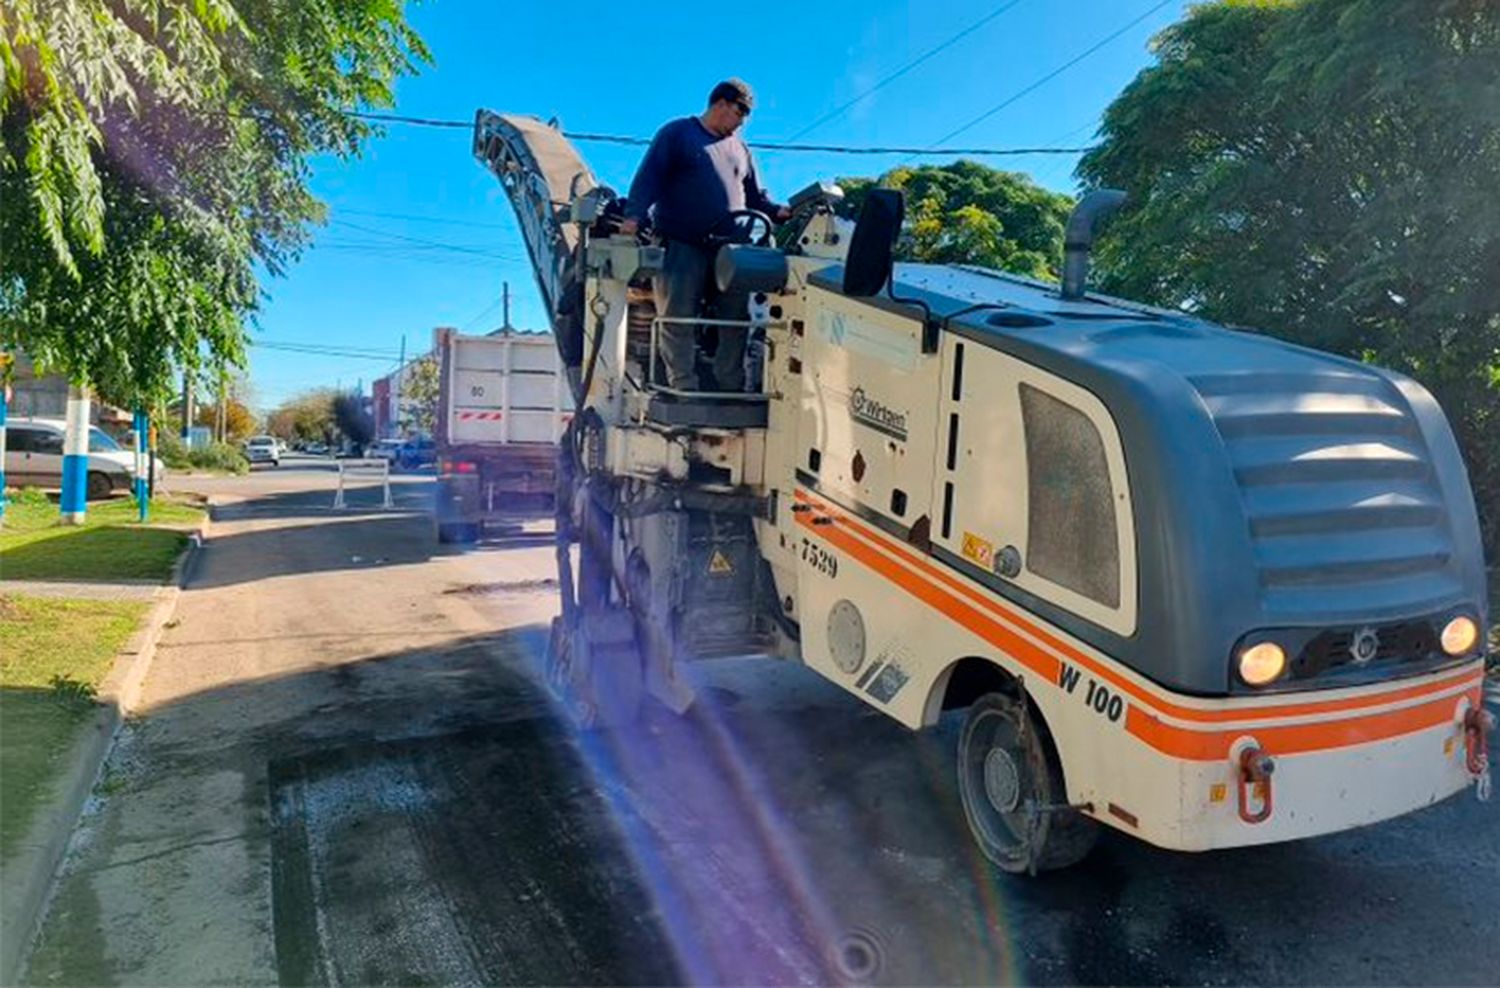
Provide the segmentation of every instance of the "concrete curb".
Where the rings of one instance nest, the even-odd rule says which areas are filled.
[[[0,984],[18,985],[26,956],[47,904],[57,870],[87,798],[94,787],[121,722],[118,709],[108,705],[95,712],[91,722],[66,755],[68,767],[48,803],[39,808],[26,836],[6,868],[5,894],[0,904]]]
[[[175,564],[168,582],[162,585],[142,626],[127,641],[98,692],[100,708],[68,753],[65,770],[49,802],[40,807],[23,842],[6,869],[4,895],[0,899],[0,985],[18,984],[33,943],[49,904],[63,858],[88,799],[100,777],[123,723],[139,704],[144,683],[162,635],[176,611],[178,601],[202,554],[209,523],[208,519],[190,535],[190,545]]]

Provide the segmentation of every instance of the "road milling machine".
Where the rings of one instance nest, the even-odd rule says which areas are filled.
[[[1475,786],[1487,796],[1490,717],[1482,702],[1485,581],[1473,496],[1449,426],[1433,398],[1412,380],[1385,370],[1085,290],[1093,227],[1124,198],[1108,189],[1085,195],[1068,224],[1061,286],[971,266],[892,263],[903,210],[898,192],[872,191],[855,224],[837,214],[838,188],[816,184],[793,198],[794,217],[776,240],[765,215],[740,215],[747,236],[717,253],[717,287],[755,293],[741,321],[753,334],[753,393],[676,392],[661,384],[651,275],[662,267],[662,247],[615,232],[623,207],[558,129],[537,118],[478,111],[472,151],[498,179],[515,210],[576,401],[558,469],[560,614],[553,627],[548,679],[584,725],[628,722],[648,696],[681,713],[694,701],[692,661],[747,654],[799,661],[912,730],[934,725],[945,710],[964,709],[955,768],[972,836],[998,868],[1034,873],[1081,859],[1104,824],[1165,848],[1202,850],[1282,841],[1343,830],[1404,814]]]

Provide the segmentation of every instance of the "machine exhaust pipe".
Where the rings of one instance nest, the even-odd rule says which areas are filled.
[[[1083,298],[1087,287],[1090,254],[1098,226],[1125,203],[1128,194],[1119,189],[1100,189],[1089,193],[1077,205],[1066,223],[1061,289],[1061,299],[1072,300]]]

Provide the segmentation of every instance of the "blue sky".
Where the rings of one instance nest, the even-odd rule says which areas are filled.
[[[699,111],[710,87],[725,75],[741,75],[756,89],[757,105],[745,135],[752,141],[786,139],[908,62],[1004,5],[1001,0],[840,0],[738,3],[430,0],[410,8],[410,18],[434,52],[435,64],[399,84],[396,114],[468,120],[477,106],[557,118],[571,131],[648,136],[665,120]],[[394,368],[404,334],[408,353],[425,351],[435,325],[482,333],[500,325],[500,285],[511,284],[513,325],[544,329],[540,305],[508,204],[491,177],[468,155],[468,132],[392,125],[357,160],[315,162],[313,189],[330,206],[330,223],[288,275],[265,283],[268,296],[251,339],[251,370],[255,404],[266,409],[307,388],[368,382]],[[1024,89],[1157,5],[1160,0],[1020,0],[945,51],[800,139],[805,143],[927,146]],[[948,146],[1072,146],[1089,143],[1103,109],[1149,60],[1148,40],[1182,15],[1188,0],[1172,0],[1099,50],[966,132]],[[783,198],[814,179],[881,173],[902,158],[761,151],[757,157],[772,193]],[[1075,156],[983,159],[1061,191],[1072,191]],[[624,192],[643,149],[591,143],[579,146],[603,181]],[[289,343],[340,347],[344,356],[322,356],[276,348]]]

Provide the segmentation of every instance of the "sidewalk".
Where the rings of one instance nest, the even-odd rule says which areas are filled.
[[[98,600],[124,600],[149,601],[163,595],[174,588],[171,584],[162,584],[155,581],[70,581],[10,580],[0,579],[0,595],[12,594],[24,596]]]
[[[412,512],[331,513],[331,473],[282,469],[214,483],[214,527],[155,655],[137,714],[124,726],[106,767],[108,785],[90,800],[62,865],[23,984],[276,984],[279,955],[316,942],[317,930],[272,914],[273,830],[271,765],[283,758],[383,738],[436,735],[493,721],[499,708],[517,716],[510,700],[517,667],[530,656],[504,640],[507,629],[522,625],[532,646],[542,641],[556,602],[552,593],[472,595],[447,591],[509,577],[533,581],[554,571],[551,547],[462,553],[438,547],[427,519]],[[421,969],[405,974],[350,969],[345,981],[414,981]],[[413,928],[393,915],[390,936],[405,938]],[[360,891],[339,887],[352,906],[360,906]],[[238,498],[241,508],[220,511],[217,505]]]
[[[189,566],[201,548],[208,523],[205,519],[174,564],[167,582],[151,580],[88,581],[68,580],[0,580],[0,597],[141,603],[149,606],[135,630],[118,652],[94,695],[96,706],[77,729],[52,783],[50,795],[35,807],[25,835],[7,856],[4,894],[0,901],[0,984],[15,984],[29,944],[37,930],[54,886],[54,879],[72,835],[124,721],[139,705],[143,684],[164,630],[173,618]]]

